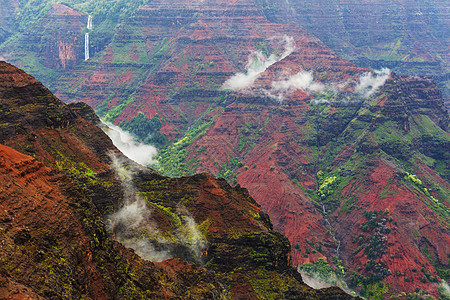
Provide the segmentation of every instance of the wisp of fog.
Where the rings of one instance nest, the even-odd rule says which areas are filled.
[[[176,206],[176,214],[179,219],[179,224],[175,225],[171,233],[174,238],[168,240],[166,235],[161,232],[152,218],[153,211],[150,204],[147,201],[139,192],[133,182],[133,176],[140,171],[146,171],[144,167],[131,163],[124,156],[119,156],[111,151],[109,155],[112,161],[111,166],[115,171],[117,177],[121,182],[124,193],[124,200],[120,208],[109,215],[106,219],[107,229],[114,239],[120,242],[126,246],[135,250],[138,255],[145,259],[153,261],[160,261],[174,257],[177,257],[175,249],[181,246],[186,249],[189,249],[189,259],[197,263],[203,263],[201,258],[203,251],[207,246],[207,242],[204,236],[198,229],[196,223],[188,210],[180,205]]]
[[[157,150],[154,146],[136,142],[135,138],[128,132],[121,129],[121,128],[110,123],[103,122],[104,131],[109,137],[112,141],[115,146],[125,155],[132,160],[140,164],[145,166],[156,163],[153,158],[157,155]]]
[[[367,72],[360,76],[359,81],[355,88],[355,92],[360,93],[363,97],[367,98],[374,94],[378,89],[384,85],[386,81],[390,76],[391,71],[387,68],[383,68],[382,70],[371,72]]]
[[[281,55],[275,54],[271,54],[268,58],[260,51],[255,51],[250,54],[248,62],[246,66],[246,71],[238,73],[229,78],[223,85],[223,88],[233,90],[239,90],[247,88],[251,86],[260,75],[272,65],[288,56],[295,50],[295,45],[293,37],[283,36],[284,50]]]

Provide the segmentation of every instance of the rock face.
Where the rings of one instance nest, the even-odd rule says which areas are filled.
[[[332,257],[337,255],[346,269],[347,279],[353,287],[380,281],[388,283],[390,292],[412,291],[417,287],[426,291],[438,281],[433,269],[438,268],[438,259],[445,267],[449,238],[447,227],[448,196],[448,172],[434,164],[427,166],[421,156],[447,160],[448,136],[437,124],[445,128],[448,124],[447,114],[435,85],[431,81],[418,78],[406,78],[392,75],[379,95],[359,108],[327,104],[305,109],[299,105],[273,108],[259,103],[231,105],[215,117],[206,133],[189,144],[184,151],[188,153],[185,166],[192,166],[200,170],[216,170],[225,177],[227,168],[235,171],[237,183],[247,188],[273,219],[275,228],[288,236],[293,246],[292,253],[295,263],[313,262],[322,256]],[[415,157],[407,164],[414,170],[411,176],[398,161],[406,162],[410,157]],[[426,96],[422,100],[411,97],[419,87]],[[427,260],[424,249],[434,249],[433,259]],[[385,227],[367,228],[369,222],[381,223]],[[413,184],[416,175],[425,181]],[[219,168],[221,161],[225,161],[226,169]],[[433,186],[434,196],[426,191]],[[365,210],[378,215],[366,215]],[[383,218],[392,222],[383,224]],[[425,128],[429,128],[430,133],[424,133]],[[381,217],[380,212],[390,212]]]
[[[321,42],[298,28],[269,23],[250,2],[223,3],[209,2],[169,3],[155,1],[140,9],[135,16],[119,29],[115,41],[98,60],[96,69],[83,74],[76,94],[58,93],[67,100],[81,99],[96,107],[108,119],[132,124],[140,112],[150,119],[161,119],[160,131],[174,143],[160,153],[161,173],[178,176],[201,171],[212,172],[246,188],[273,220],[275,229],[287,235],[293,247],[291,253],[295,264],[311,263],[323,257],[337,269],[345,268],[342,278],[366,296],[380,289],[388,296],[404,291],[412,293],[418,287],[436,294],[437,269],[447,268],[448,234],[446,217],[448,188],[445,166],[449,156],[440,150],[448,148],[448,118],[439,91],[430,79],[385,75],[386,84],[374,89],[371,83],[364,88],[364,80],[383,77],[339,58]],[[221,88],[225,81],[248,66],[251,57],[258,57],[258,50],[266,58],[257,58],[262,65],[273,54],[271,62],[244,87],[231,92]],[[417,215],[426,210],[435,221],[424,227],[418,226]],[[379,171],[392,181],[380,183],[380,191],[371,186]],[[375,221],[390,229],[371,227],[366,224]],[[404,215],[405,200],[415,212]],[[418,185],[411,181],[418,176],[423,184]],[[425,255],[425,249],[437,249],[433,254]],[[428,196],[424,194],[433,186],[437,188]],[[400,220],[410,220],[400,229]],[[408,271],[400,260],[408,260]],[[428,165],[423,163],[425,157],[432,158]],[[394,220],[384,224],[380,219]],[[136,91],[130,99],[130,90]],[[240,80],[250,80],[245,75]],[[389,215],[379,215],[387,210]]]
[[[80,70],[82,79],[72,77],[62,78],[60,85],[72,85],[72,89],[59,89],[57,95],[67,101],[82,100],[104,113],[116,106],[121,106],[108,114],[106,118],[113,121],[128,121],[142,111],[150,118],[154,117],[158,109],[169,120],[162,129],[164,134],[174,137],[179,137],[177,132],[193,120],[188,116],[194,112],[194,119],[206,111],[204,105],[197,109],[195,105],[181,105],[181,113],[172,107],[187,99],[203,99],[207,102],[216,102],[227,94],[220,90],[225,80],[246,67],[251,55],[259,52],[267,56],[266,61],[272,53],[279,60],[290,53],[287,62],[291,73],[312,70],[317,75],[324,71],[334,71],[321,75],[326,80],[346,80],[368,70],[359,68],[347,61],[341,59],[322,43],[298,27],[278,25],[268,22],[257,9],[252,1],[238,1],[231,4],[218,4],[214,2],[165,3],[161,1],[142,6],[135,15],[119,28],[113,44],[104,52],[104,56],[98,60],[94,59],[91,63],[98,65],[92,71]],[[281,62],[278,65],[281,71],[285,64]],[[130,94],[135,93],[134,100],[130,101]],[[269,89],[271,84],[270,77],[267,82]],[[274,78],[282,74],[273,74]],[[153,99],[152,103],[145,99]]]
[[[129,299],[154,298],[174,298],[183,297],[184,292],[178,288],[166,290],[163,286],[164,282],[176,282],[185,289],[200,288],[204,292],[194,292],[199,298],[219,298],[222,293],[220,284],[211,273],[178,260],[174,260],[159,264],[144,261],[122,246],[108,239],[99,215],[89,199],[85,197],[83,192],[73,181],[56,171],[48,168],[35,159],[2,145],[0,149],[1,154],[1,177],[5,191],[1,196],[2,251],[1,258],[2,264],[1,268],[2,284],[0,288],[0,295],[6,299],[12,295],[30,299],[68,299],[84,297],[95,299],[111,299],[116,297]],[[178,274],[180,267],[189,275],[202,280],[202,284],[192,284]]]
[[[205,175],[195,176],[209,193],[203,193],[190,185],[193,179],[164,179],[165,183],[150,190],[136,178],[134,183],[151,201],[163,232],[179,221],[170,213],[179,210],[177,202],[204,209],[209,206],[218,208],[204,215],[192,213],[212,246],[206,255],[214,270],[227,267],[224,262],[229,260],[237,275],[225,275],[235,296],[250,291],[260,295],[266,291],[237,271],[235,258],[245,257],[250,261],[270,261],[274,270],[285,265],[269,253],[285,258],[286,243],[272,232],[261,209],[252,203],[237,202],[246,216],[236,219],[258,234],[243,233],[239,224],[229,233],[227,244],[217,235],[230,219],[222,219],[220,202],[204,204],[201,195],[225,195],[227,205],[234,207],[235,199],[245,195],[238,185],[245,187],[271,218],[275,229],[287,236],[292,246],[290,254],[295,265],[326,261],[340,278],[363,295],[384,298],[404,292],[413,294],[417,287],[438,297],[437,282],[441,279],[447,280],[449,231],[448,216],[449,199],[448,170],[449,157],[448,116],[440,93],[432,79],[402,76],[387,72],[377,73],[357,66],[339,57],[319,40],[296,26],[270,23],[254,1],[170,1],[156,0],[144,6],[118,28],[112,43],[101,54],[58,79],[56,95],[68,102],[82,100],[95,107],[102,117],[117,124],[126,123],[129,129],[136,132],[144,125],[152,130],[138,137],[148,141],[158,135],[160,173],[177,177],[206,171],[225,178],[237,188],[230,187]],[[118,193],[110,185],[91,182],[89,175],[83,175],[78,181],[92,186],[94,201],[102,214],[106,215],[118,208],[116,203],[104,201],[103,193]],[[167,183],[192,190],[191,196],[164,204],[167,210],[159,207]],[[112,161],[104,155],[95,167],[84,168],[83,174],[100,173],[108,183],[117,180],[104,164]],[[193,261],[192,252],[168,239],[153,244],[163,250],[167,243],[171,245],[168,251]],[[237,247],[253,243],[258,250],[252,259],[248,258],[249,249]],[[252,269],[249,275],[259,279],[265,276]],[[164,180],[151,172],[147,180]],[[98,145],[95,140],[86,136],[81,140]],[[85,131],[75,130],[66,129],[77,136]],[[209,224],[211,219],[220,220],[217,224]],[[91,165],[87,156],[82,162]],[[134,237],[126,236],[124,240],[129,242]]]
[[[0,174],[2,185],[0,208],[0,237],[2,241],[0,255],[0,294],[1,298],[16,297],[35,299],[67,299],[80,298],[103,299],[192,299],[257,298],[269,295],[276,298],[351,299],[350,296],[337,289],[313,290],[303,284],[291,265],[289,241],[272,230],[270,220],[243,188],[229,186],[224,180],[217,180],[206,174],[174,179],[161,176],[124,158],[100,129],[80,116],[77,112],[92,114],[85,106],[77,105],[74,110],[56,99],[50,92],[32,77],[7,63],[0,62],[0,92],[2,119],[0,134],[2,143],[10,146],[0,145]],[[111,159],[117,159],[130,171],[129,175],[140,196],[146,199],[153,212],[146,216],[139,230],[144,230],[151,224],[152,228],[159,228],[160,240],[153,245],[162,247],[170,244],[161,240],[166,236],[171,244],[170,253],[172,258],[159,263],[144,260],[111,238],[119,232],[116,226],[113,232],[106,230],[110,215],[121,208],[130,195],[114,174]],[[196,257],[185,242],[173,239],[187,215],[191,216],[188,224],[198,224],[199,231],[195,230],[204,240],[204,251]],[[175,257],[181,257],[205,266],[197,266]],[[139,239],[152,241],[152,236]],[[16,151],[32,154],[34,157]]]
[[[359,65],[374,68],[388,67],[399,73],[414,75],[433,75],[439,83],[439,87],[445,92],[445,99],[448,108],[450,99],[447,86],[449,80],[445,78],[449,68],[448,62],[450,58],[447,50],[449,46],[449,23],[445,1],[436,1],[418,2],[410,0],[406,1],[288,1],[282,2],[275,6],[270,1],[258,0],[258,4],[264,11],[269,20],[279,23],[293,23],[298,24],[312,33],[333,49]]]
[[[43,45],[44,49],[29,49],[42,55],[43,63],[53,69],[73,69],[84,56],[84,37],[81,33],[82,29],[86,26],[87,20],[87,16],[64,5],[60,4],[55,4],[45,17],[38,22],[43,22],[43,27],[49,32],[35,32],[31,30],[25,34],[24,43],[33,45],[34,39],[41,39],[39,44]],[[37,28],[42,27],[38,24]],[[50,41],[45,39],[51,38]],[[64,31],[60,30],[64,27]]]
[[[264,1],[259,1],[259,6],[264,8],[271,21],[295,22],[313,33],[322,40],[341,47],[346,43],[354,47],[354,51],[360,51],[364,47],[369,46],[373,51],[374,58],[381,53],[390,54],[392,58],[405,56],[413,52],[423,58],[436,58],[436,54],[443,55],[444,61],[448,61],[448,54],[443,46],[448,43],[448,21],[445,17],[445,1],[432,1],[420,3],[412,1],[365,1],[361,2],[351,1],[317,1],[303,2],[293,1],[289,3],[284,3],[275,8]],[[406,43],[394,49],[387,45],[398,41]],[[418,58],[410,55],[404,60],[409,61],[414,61]],[[413,43],[420,40],[421,44]]]
[[[0,44],[4,42],[11,34],[13,30],[14,22],[14,14],[15,14],[18,7],[19,1],[17,0],[6,0],[2,2],[2,6],[0,8]]]
[[[287,235],[293,247],[291,253],[295,265],[314,262],[323,257],[336,269],[345,268],[341,277],[366,296],[380,289],[387,296],[402,292],[414,292],[417,287],[437,295],[435,282],[439,280],[436,271],[447,268],[448,243],[447,216],[448,174],[444,166],[448,161],[448,153],[440,150],[448,148],[448,117],[438,89],[430,79],[371,73],[340,58],[318,40],[297,27],[269,23],[251,2],[215,3],[155,1],[143,7],[119,29],[115,41],[96,62],[98,67],[88,73],[80,69],[77,93],[57,93],[65,99],[87,101],[108,119],[140,126],[137,120],[140,112],[149,119],[157,118],[162,123],[159,129],[173,144],[160,153],[161,172],[174,176],[206,171],[223,177],[246,188],[273,220],[275,229]],[[234,92],[221,88],[225,81],[246,68],[239,79],[248,81],[246,85],[229,86]],[[427,211],[435,221],[424,227],[418,226],[417,213]],[[391,181],[380,183],[380,191],[371,186],[378,171]],[[250,77],[252,58],[264,66],[254,78]],[[384,223],[379,218],[409,220],[401,229],[398,220]],[[403,215],[402,211],[408,198],[408,204],[416,212]],[[367,227],[372,217],[385,227]],[[408,271],[395,257],[407,259]],[[437,249],[434,254],[425,255],[425,249]],[[421,186],[413,182],[414,175],[422,181]],[[398,244],[384,240],[395,237]],[[65,84],[76,81],[67,76]],[[389,215],[378,215],[388,209]]]
[[[51,83],[55,78],[59,72],[72,70],[84,60],[84,54],[85,36],[83,31],[86,27],[88,16],[65,5],[61,4],[54,4],[50,10],[31,27],[29,28],[14,41],[5,46],[2,51],[3,60],[4,58],[19,66],[33,70],[36,76],[44,78]]]

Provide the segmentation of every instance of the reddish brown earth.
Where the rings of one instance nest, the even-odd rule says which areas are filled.
[[[291,252],[294,265],[311,262],[323,257],[333,265],[332,257],[337,255],[347,270],[347,281],[354,272],[368,277],[368,272],[357,270],[367,263],[365,252],[354,255],[353,239],[361,233],[359,226],[348,226],[364,222],[363,210],[389,210],[393,219],[403,219],[404,228],[390,231],[389,239],[398,234],[397,244],[387,243],[385,254],[377,258],[391,271],[382,280],[390,285],[390,293],[413,292],[417,286],[436,295],[436,286],[428,281],[424,284],[418,282],[428,271],[433,278],[437,275],[432,263],[434,257],[446,269],[449,249],[440,242],[448,240],[448,222],[435,215],[436,223],[430,225],[432,230],[422,229],[415,216],[431,210],[415,191],[401,197],[388,197],[373,189],[371,175],[383,161],[383,151],[393,156],[397,151],[384,144],[370,132],[393,122],[407,134],[412,125],[415,133],[424,124],[414,121],[426,116],[446,131],[448,122],[441,97],[435,85],[428,78],[394,77],[375,104],[368,104],[352,91],[359,77],[369,69],[360,68],[340,58],[321,42],[300,28],[268,22],[251,0],[229,3],[171,2],[155,1],[143,7],[119,29],[114,42],[96,59],[92,69],[80,68],[58,84],[72,89],[59,88],[57,95],[67,101],[84,101],[104,112],[113,109],[105,117],[116,122],[129,121],[141,111],[150,119],[158,112],[163,124],[161,130],[172,142],[183,136],[183,132],[198,119],[213,124],[187,147],[186,162],[193,158],[192,172],[210,172],[221,175],[228,169],[235,174],[227,179],[246,188],[273,220],[275,229],[287,235],[292,245],[299,245],[300,250],[292,248]],[[270,90],[273,82],[293,75],[301,71],[310,71],[316,81],[326,84],[344,84],[337,100],[350,97],[349,104],[335,103],[320,116],[311,101],[316,97],[313,92],[298,89],[285,93],[282,104],[264,95],[264,90]],[[282,53],[286,47],[285,36],[293,37],[295,50],[284,59],[272,65],[247,89],[230,93],[220,88],[226,79],[245,68],[251,53],[257,50]],[[335,193],[324,202],[317,195],[319,170],[335,172],[352,164],[352,159],[365,162],[365,156],[352,157],[358,151],[375,156],[367,167],[351,169],[353,189],[346,193]],[[425,173],[416,167],[415,174],[425,181],[428,189],[437,182],[442,190],[448,191],[448,184],[430,167]],[[403,255],[407,259],[412,258],[417,272],[412,275],[392,260]],[[404,215],[400,212],[409,196],[413,198],[415,213]],[[394,162],[383,171],[391,177],[404,169]],[[413,189],[403,178],[394,184],[394,190],[407,191]],[[421,239],[439,254],[428,260],[423,253],[424,245]],[[448,208],[445,192],[433,195]],[[366,105],[374,106],[373,113],[363,113]],[[428,153],[424,146],[415,146],[420,153]],[[240,164],[234,166],[229,162],[238,157]],[[409,282],[398,279],[397,271],[403,279],[408,276]],[[382,199],[391,199],[399,204],[388,203]],[[332,235],[329,225],[337,231]],[[307,247],[313,252],[306,254]]]
[[[1,262],[2,283],[0,287],[0,295],[5,299],[38,299],[88,297],[93,299],[134,298],[146,297],[162,299],[177,299],[185,293],[178,287],[163,287],[166,282],[174,282],[188,289],[193,286],[197,289],[204,289],[204,292],[194,291],[200,298],[213,298],[221,294],[220,290],[211,290],[212,286],[220,286],[212,274],[205,270],[186,263],[180,260],[170,260],[164,263],[154,264],[141,259],[127,249],[108,240],[101,226],[96,225],[93,218],[99,218],[94,207],[90,207],[91,211],[87,216],[79,206],[90,204],[75,183],[60,173],[48,168],[33,158],[22,154],[8,147],[0,145],[1,177],[3,189],[1,196],[1,233],[2,247]],[[201,281],[196,283],[189,276]],[[183,269],[183,276],[178,270]]]
[[[316,0],[307,2],[295,1],[277,3],[276,7],[268,0],[257,0],[258,4],[268,19],[276,23],[297,24],[312,33],[333,49],[359,65],[369,66],[376,69],[384,67],[389,67],[397,73],[419,76],[433,76],[441,90],[448,109],[450,102],[447,77],[449,62],[449,29],[450,22],[447,16],[447,1],[439,0],[424,3],[411,0],[399,1],[332,1]]]
[[[147,53],[137,66],[150,67],[150,71],[134,73],[125,70],[135,63],[130,57],[130,64],[120,64],[115,56],[125,54],[115,47],[108,49],[99,61],[100,65],[91,71],[81,73],[79,78],[71,78],[70,85],[76,84],[77,93],[73,94],[59,89],[57,95],[65,100],[81,100],[96,108],[103,104],[109,107],[122,103],[128,98],[129,88],[137,89],[134,101],[128,105],[118,116],[117,121],[127,121],[141,111],[151,118],[158,109],[167,121],[163,133],[167,135],[174,135],[202,111],[190,111],[191,105],[183,105],[183,100],[199,97],[194,107],[202,103],[201,98],[215,97],[219,96],[217,89],[229,77],[241,69],[247,62],[249,54],[256,50],[257,43],[266,43],[270,47],[276,47],[280,52],[284,50],[284,37],[293,36],[296,50],[286,61],[292,68],[292,73],[302,70],[330,70],[324,66],[334,65],[327,79],[344,80],[358,71],[364,71],[338,57],[322,43],[299,28],[271,23],[264,19],[251,1],[239,1],[232,4],[220,6],[215,3],[206,4],[198,2],[176,3],[155,2],[142,7],[133,18],[129,20],[117,34],[117,45],[129,44],[135,49],[139,49],[142,57],[144,48]],[[186,15],[177,16],[178,7],[184,7],[203,16],[196,21]],[[168,45],[168,51],[161,55],[157,53],[161,48],[163,38]],[[173,101],[166,101],[170,90],[175,93]],[[141,77],[147,77],[143,84],[137,83]],[[283,70],[285,63],[280,61],[279,69]],[[152,56],[157,59],[151,61]],[[174,105],[181,106],[175,109]]]
[[[59,3],[52,6],[52,8],[30,28],[21,35],[19,41],[8,46],[2,51],[4,58],[21,67],[31,68],[44,67],[49,70],[70,70],[81,63],[84,58],[84,35],[82,31],[86,26],[88,16],[69,7]],[[36,75],[46,76],[42,69]],[[30,59],[36,61],[30,63]],[[39,66],[34,65],[39,63]],[[51,80],[55,78],[48,78]]]
[[[291,265],[289,241],[283,236],[272,230],[270,220],[245,189],[231,186],[206,174],[176,179],[170,179],[128,161],[125,165],[135,168],[133,180],[141,195],[154,195],[150,199],[166,211],[174,211],[180,204],[190,211],[197,224],[201,226],[208,245],[203,255],[208,270],[176,258],[157,263],[143,260],[136,254],[108,237],[102,217],[120,206],[124,192],[110,165],[109,150],[119,154],[106,135],[91,122],[97,118],[89,108],[81,104],[69,106],[61,102],[31,76],[8,64],[0,61],[0,96],[3,114],[0,135],[2,141],[18,150],[0,144],[0,180],[2,184],[0,207],[0,296],[24,299],[68,299],[81,297],[95,299],[192,299],[255,298],[271,292],[277,298],[290,296],[324,300],[330,297],[351,298],[340,290],[330,289],[315,291],[305,286]],[[168,215],[156,211],[148,219],[149,223],[157,223],[160,230],[170,231],[176,229]],[[241,282],[246,282],[248,289],[242,289]],[[17,151],[30,152],[35,158]],[[87,115],[90,121],[83,119],[79,114]]]
[[[368,210],[388,211],[396,223],[391,232],[387,236],[387,252],[379,259],[385,262],[392,273],[392,278],[389,282],[391,288],[399,290],[407,290],[410,283],[404,279],[408,278],[417,287],[424,290],[428,289],[431,285],[421,282],[424,273],[412,271],[415,266],[418,271],[422,267],[433,276],[437,275],[431,263],[424,257],[420,251],[425,245],[429,245],[432,256],[445,263],[449,248],[450,240],[447,234],[446,225],[441,218],[437,218],[434,212],[422,202],[412,190],[396,182],[398,175],[390,162],[381,160],[373,163],[377,164],[370,176],[370,182],[364,187],[365,193],[358,193],[357,189],[362,186],[354,184],[352,188],[345,191],[344,197],[349,197],[356,194],[359,200],[358,204]],[[338,231],[341,228],[351,228],[358,229],[354,225],[360,225],[364,219],[348,213],[337,215],[336,226]],[[367,260],[361,251],[353,257],[347,258],[357,265],[365,264]],[[380,196],[382,190],[387,188],[394,193],[384,198]],[[351,234],[343,238],[344,245],[352,245]],[[357,245],[353,244],[351,251],[356,249]],[[352,236],[357,235],[357,230]],[[405,238],[406,237],[413,237],[413,239]]]
[[[51,92],[35,79],[21,70],[3,62],[0,66],[0,94],[2,98],[2,108],[1,117],[3,121],[0,131],[0,139],[1,143],[15,148],[23,152],[34,156],[46,164],[63,170],[77,167],[85,171],[103,172],[110,169],[109,164],[110,160],[105,152],[109,149],[116,151],[110,140],[104,134],[102,130],[82,118],[66,105],[53,96]]]
[[[183,137],[188,128],[211,122],[209,126],[183,149],[183,165],[170,176],[205,171],[227,177],[233,185],[241,184],[272,218],[275,229],[287,235],[293,247],[291,253],[294,265],[325,259],[337,268],[332,258],[336,255],[346,269],[345,279],[349,281],[354,273],[368,277],[371,271],[364,268],[369,259],[364,250],[354,253],[360,245],[352,241],[361,234],[365,240],[375,232],[362,232],[360,224],[367,222],[364,210],[381,212],[389,209],[391,232],[385,235],[384,252],[372,260],[389,270],[381,279],[391,287],[388,295],[414,291],[417,286],[437,296],[435,280],[437,267],[448,270],[448,216],[448,172],[444,169],[448,158],[448,117],[439,91],[429,78],[392,76],[384,87],[367,100],[353,92],[359,76],[368,71],[342,59],[317,39],[298,27],[268,22],[253,1],[184,1],[170,2],[160,0],[144,6],[118,30],[113,43],[93,60],[62,77],[58,84],[57,95],[66,101],[85,101],[97,109],[108,121],[128,122],[142,111],[149,119],[158,114],[162,121],[161,132],[174,142]],[[286,49],[285,36],[293,38],[295,50],[282,60],[270,66],[248,89],[231,92],[221,88],[223,83],[235,73],[244,71],[250,55],[255,51],[280,54]],[[343,84],[341,90],[333,96],[296,88],[286,93],[281,104],[264,93],[272,87],[272,82],[286,78],[300,71],[310,71],[317,82],[330,85]],[[317,195],[322,179],[317,175],[320,170],[328,177],[338,176],[339,185],[324,199]],[[405,178],[406,171],[419,177],[424,185],[418,188]],[[439,215],[431,197],[432,196],[444,207]],[[330,101],[331,105],[313,105],[316,99]],[[403,259],[408,262],[409,272],[398,263]],[[432,195],[423,195],[423,188],[430,190]],[[379,177],[392,179],[388,185]],[[428,273],[425,283],[419,282]],[[403,208],[413,211],[404,213]]]
[[[436,61],[436,52],[444,56],[444,61],[448,61],[448,53],[445,53],[445,44],[448,44],[448,38],[444,34],[444,30],[438,26],[449,26],[449,20],[445,18],[445,1],[440,0],[425,4],[408,0],[404,1],[341,1],[341,2],[317,0],[311,3],[294,2],[290,3],[281,3],[276,10],[269,8],[265,9],[266,14],[273,13],[275,14],[268,16],[271,20],[283,23],[288,22],[296,23],[308,30],[337,49],[345,49],[347,54],[352,55],[357,54],[363,56],[365,47],[370,47],[371,51],[364,54],[372,59],[383,54],[392,54],[390,58],[405,55],[405,61],[416,61],[418,57],[424,58],[426,62]],[[398,40],[402,41],[401,47],[389,47],[387,44]],[[262,0],[261,4],[268,1]]]

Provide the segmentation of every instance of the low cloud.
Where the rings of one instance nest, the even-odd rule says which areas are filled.
[[[378,71],[370,72],[365,73],[359,77],[359,82],[355,88],[355,92],[360,93],[363,97],[367,98],[374,94],[378,89],[384,85],[386,81],[390,76],[391,71],[387,68],[383,68],[383,69]]]
[[[286,80],[276,81],[272,82],[272,88],[276,91],[287,92],[292,91],[297,89],[306,90],[314,92],[322,92],[326,89],[325,85],[319,82],[315,81],[311,72],[299,72]]]
[[[130,133],[121,129],[121,128],[110,123],[103,123],[103,129],[112,141],[115,146],[125,155],[132,160],[142,165],[146,166],[151,164],[155,164],[156,162],[153,158],[157,155],[157,150],[154,146],[136,142],[136,141]]]
[[[251,54],[249,58],[248,62],[246,66],[246,71],[238,73],[231,77],[223,84],[223,88],[234,90],[239,90],[244,89],[250,87],[263,72],[272,65],[290,55],[295,49],[295,45],[293,37],[284,36],[282,41],[284,44],[284,50],[281,55],[277,54],[271,54],[268,58],[260,51],[256,51]]]
[[[151,222],[151,218],[152,210],[148,207],[146,202],[138,192],[132,181],[133,177],[133,173],[137,171],[136,166],[128,163],[123,157],[120,157],[111,152],[109,155],[112,162],[112,166],[121,182],[124,193],[124,202],[120,209],[107,217],[107,229],[113,237],[116,240],[123,244],[127,247],[135,250],[138,255],[145,259],[153,261],[161,261],[172,257],[167,250],[156,249],[153,241],[156,236],[156,242],[164,241],[159,238],[159,231],[157,226]]]
[[[328,100],[322,99],[313,99],[312,98],[311,103],[315,105],[329,104],[332,103]]]
[[[305,284],[314,289],[319,289],[332,287],[333,285],[319,279],[317,278],[320,278],[320,275],[318,274],[307,273],[303,271],[299,271]]]
[[[293,38],[284,36],[282,40],[284,44],[284,50],[282,54],[271,54],[268,58],[260,51],[253,52],[250,56],[244,72],[238,73],[231,77],[223,84],[223,88],[233,90],[242,90],[250,88],[249,92],[253,94],[269,98],[281,103],[291,94],[296,90],[302,90],[314,94],[332,93],[345,95],[347,93],[343,98],[337,95],[337,98],[347,102],[356,101],[360,101],[371,96],[379,90],[390,76],[390,69],[384,68],[379,71],[367,72],[361,75],[356,79],[339,82],[333,82],[323,83],[314,79],[313,71],[301,71],[293,75],[287,75],[287,70],[283,73],[278,74],[278,79],[273,81],[269,87],[254,87],[252,86],[262,73],[266,71],[269,67],[283,59],[292,53],[295,49],[295,44]],[[354,92],[358,97],[347,96],[352,87]],[[322,104],[326,101],[317,100],[313,100],[315,104]]]
[[[439,290],[441,294],[445,297],[447,297],[444,299],[449,299],[450,297],[450,286],[443,280],[442,280],[440,285],[439,286]]]
[[[296,90],[302,90],[310,92],[318,93],[322,93],[330,90],[335,88],[324,84],[314,80],[312,72],[302,71],[290,76],[283,74],[284,79],[272,82],[272,85],[270,90],[262,88],[258,90],[259,93],[277,101],[277,102],[282,103],[287,96]]]
[[[160,261],[171,258],[177,257],[197,263],[202,264],[202,254],[207,245],[207,241],[200,231],[194,219],[186,208],[180,206],[176,207],[175,218],[179,218],[178,224],[173,226],[172,230],[169,235],[165,232],[161,232],[157,225],[152,218],[153,210],[148,202],[138,191],[133,182],[133,178],[138,171],[146,169],[130,162],[122,156],[118,156],[111,151],[109,154],[112,162],[111,166],[115,170],[117,178],[120,179],[124,193],[124,200],[120,209],[109,215],[106,219],[107,230],[113,238],[127,247],[135,250],[138,255],[145,259],[152,261]]]
[[[182,225],[176,230],[175,234],[176,238],[186,245],[192,251],[195,258],[197,258],[197,262],[201,263],[201,257],[203,252],[207,247],[207,243],[206,239],[203,235],[199,230],[197,225],[194,219],[190,213],[186,208],[179,206],[177,209],[177,214],[181,216]]]
[[[354,94],[362,96],[364,98],[368,98],[380,89],[385,83],[390,76],[390,70],[386,68],[379,71],[368,72],[359,76],[358,80],[349,80],[341,82],[329,82],[325,84],[314,80],[313,73],[302,71],[285,79],[272,82],[272,90],[263,90],[263,93],[267,96],[277,100],[281,103],[287,96],[296,90],[301,90],[318,95],[329,93],[335,94],[337,99],[341,102],[361,101],[360,97],[355,98],[350,96],[349,92],[345,92],[345,89],[349,86],[354,85]],[[322,99],[314,99],[310,101],[314,104],[327,104],[331,101]]]

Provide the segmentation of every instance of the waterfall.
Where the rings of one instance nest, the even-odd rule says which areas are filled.
[[[90,30],[91,30],[93,26],[92,23],[92,16],[90,15],[88,16],[87,29]]]
[[[89,33],[85,33],[85,61],[89,60],[90,56],[89,58]]]
[[[90,56],[89,49],[89,33],[85,33],[85,61],[89,60]],[[87,25],[87,29],[90,30],[92,29],[93,25],[92,21],[92,17],[90,14],[88,17]]]
[[[324,215],[324,219],[328,225],[328,231],[329,233],[332,237],[334,241],[338,244],[336,250],[337,255],[339,256],[339,252],[341,244],[341,241],[337,239],[334,233],[331,229],[333,228],[331,224],[326,216],[326,210],[325,205],[322,205],[322,207]]]

